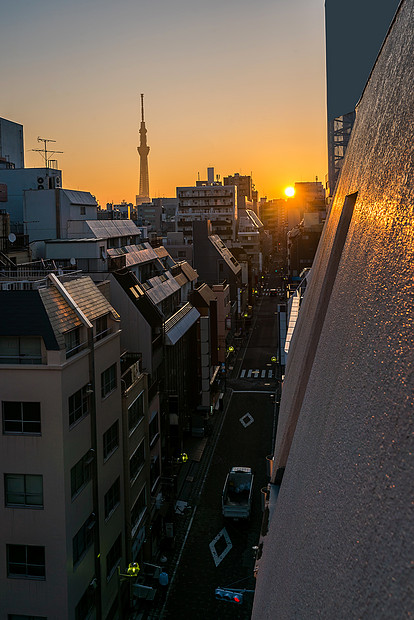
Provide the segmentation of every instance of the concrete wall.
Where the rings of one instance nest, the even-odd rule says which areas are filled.
[[[414,437],[413,432],[413,339],[412,318],[414,289],[413,266],[414,242],[413,126],[412,86],[414,78],[414,0],[403,1],[394,25],[364,93],[334,201],[315,260],[288,359],[282,398],[275,458],[277,468],[287,465],[264,545],[257,581],[252,619],[335,618],[406,618],[413,614],[414,515],[412,506]]]

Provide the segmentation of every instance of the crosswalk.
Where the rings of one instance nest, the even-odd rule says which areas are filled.
[[[274,372],[273,369],[262,369],[264,370],[256,369],[243,369],[240,373],[240,378],[251,379],[257,379],[259,378],[264,379],[276,377]]]

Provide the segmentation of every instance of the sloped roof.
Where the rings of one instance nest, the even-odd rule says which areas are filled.
[[[144,243],[137,245],[128,245],[122,248],[112,248],[107,251],[108,256],[113,257],[125,255],[126,259],[126,266],[130,266],[158,260],[158,257],[154,250],[149,243]]]
[[[165,322],[165,340],[166,344],[171,346],[175,345],[178,341],[197,321],[201,314],[189,303],[187,303]]]
[[[84,206],[97,206],[97,202],[95,198],[89,192],[83,191],[62,189],[61,191],[64,193],[71,203]]]
[[[207,306],[209,306],[211,301],[217,299],[217,295],[216,294],[208,285],[204,283],[198,288],[194,291],[194,295],[199,295],[204,302],[205,302]]]
[[[247,215],[252,221],[256,228],[261,228],[265,226],[258,216],[253,210],[247,209],[246,208],[246,213]]]
[[[85,223],[90,230],[93,236],[97,238],[107,238],[127,236],[135,235],[139,235],[140,233],[135,223],[131,220],[86,220]]]
[[[147,290],[147,294],[154,303],[157,304],[161,302],[175,292],[180,290],[180,286],[176,280],[168,270],[167,272],[161,276],[156,276],[150,279],[146,282],[151,286]]]
[[[174,277],[177,282],[179,285],[181,287],[187,284],[188,282],[188,280],[185,275],[181,272],[174,276]]]
[[[183,261],[179,263],[179,265],[181,269],[188,279],[191,282],[198,279],[198,273],[193,268],[187,261]]]
[[[134,274],[130,271],[126,269],[125,270],[113,272],[112,275],[128,296],[137,309],[152,328],[160,327],[162,325],[163,317],[162,313],[147,295],[144,289]]]
[[[39,289],[39,293],[42,299],[44,306],[49,318],[56,340],[61,348],[65,347],[64,333],[81,326],[82,322],[74,310],[55,287],[50,286],[49,288]]]
[[[241,270],[241,266],[231,252],[224,243],[221,238],[217,235],[209,235],[209,241],[211,242],[233,272],[234,274],[238,274]]]
[[[115,319],[120,319],[119,315],[96,286],[89,276],[79,278],[62,284],[89,320],[93,320],[110,312]]]

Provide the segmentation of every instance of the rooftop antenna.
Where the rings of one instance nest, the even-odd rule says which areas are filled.
[[[56,140],[50,139],[46,139],[39,137],[37,139],[38,142],[43,142],[44,144],[44,148],[42,149],[30,149],[35,152],[39,152],[42,156],[44,160],[45,166],[47,168],[49,168],[49,163],[51,163],[51,157],[57,153],[64,153],[61,151],[56,151],[58,150],[53,151],[47,149],[47,144],[50,142],[56,142]]]

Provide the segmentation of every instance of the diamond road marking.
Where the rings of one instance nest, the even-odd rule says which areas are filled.
[[[232,544],[230,540],[229,535],[224,527],[219,533],[213,540],[209,545],[210,550],[216,567],[217,567],[232,548]],[[215,546],[221,537],[224,537],[225,543],[226,541],[226,546],[222,552],[220,556],[218,556]]]
[[[246,414],[239,419],[239,420],[244,427],[246,428],[254,422],[254,418],[252,417],[250,413],[246,413]]]
[[[186,507],[187,509],[188,503],[182,500],[178,500],[175,505],[175,513],[178,514],[184,514]]]

